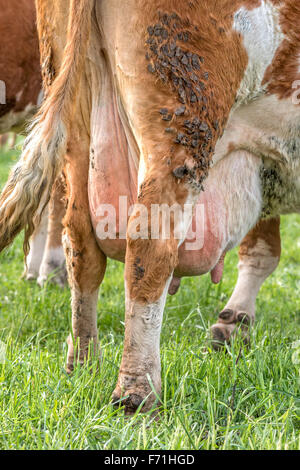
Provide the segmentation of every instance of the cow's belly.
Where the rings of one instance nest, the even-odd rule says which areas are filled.
[[[263,215],[277,215],[300,211],[300,106],[292,103],[292,99],[284,100],[278,100],[275,95],[261,97],[243,106],[232,112],[228,125],[223,137],[217,145],[214,161],[216,163],[230,153],[236,150],[246,150],[262,159],[261,174],[261,179],[263,191]]]

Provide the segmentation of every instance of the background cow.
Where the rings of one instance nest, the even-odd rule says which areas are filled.
[[[4,0],[0,0],[0,35],[1,39],[0,48],[0,75],[2,95],[0,102],[0,133],[4,134],[11,131],[18,133],[25,131],[26,124],[33,117],[41,103],[43,98],[38,36],[36,26],[36,13],[34,0],[12,0],[8,2]],[[61,241],[61,222],[63,207],[61,200],[61,191],[54,195],[49,210],[45,211],[41,223],[32,236],[30,243],[31,247],[27,260],[26,278],[30,280],[39,278],[41,285],[51,275],[52,281],[64,286],[66,279],[63,251]],[[48,214],[50,218],[48,238]]]
[[[128,0],[121,12],[118,0],[55,2],[51,6],[44,0],[38,0],[38,24],[46,87],[48,95],[25,146],[22,158],[12,174],[2,194],[0,216],[0,248],[7,246],[21,229],[25,227],[25,247],[33,230],[33,217],[39,214],[40,202],[47,203],[55,179],[64,166],[67,182],[67,208],[64,237],[70,284],[72,289],[73,337],[69,339],[68,370],[72,371],[75,358],[84,363],[91,343],[97,348],[96,308],[99,286],[104,276],[107,256],[124,260],[125,252],[126,320],[124,352],[117,386],[112,399],[117,402],[123,395],[127,412],[135,411],[145,400],[144,409],[150,408],[155,398],[152,387],[161,392],[159,341],[164,304],[173,276],[194,275],[210,271],[215,282],[220,278],[225,253],[244,239],[240,252],[239,279],[233,295],[212,331],[215,343],[230,339],[239,322],[244,326],[254,320],[255,297],[263,281],[277,266],[280,254],[279,215],[299,210],[299,136],[300,108],[292,103],[293,81],[299,78],[298,51],[295,42],[295,26],[300,16],[300,10],[288,0],[282,2],[255,0],[180,2],[176,0]],[[204,245],[192,254],[187,249],[185,237],[193,221],[191,215],[177,228],[174,217],[170,238],[136,238],[134,234],[141,210],[157,204],[171,206],[175,203],[182,207],[189,202],[195,209],[202,204],[205,214]],[[116,196],[125,195],[137,202],[128,222],[127,241],[103,240],[96,235],[101,204],[109,202],[117,206]],[[51,84],[52,68],[61,70],[55,81]],[[184,233],[179,241],[174,235],[178,228]],[[148,218],[138,222],[146,222],[149,234],[152,226]],[[134,190],[138,167],[137,196]]]

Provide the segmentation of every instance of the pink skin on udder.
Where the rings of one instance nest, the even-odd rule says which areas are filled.
[[[217,204],[217,198],[213,202],[211,193],[207,191],[200,196],[198,203],[204,206],[204,221],[193,219],[192,227],[195,234],[198,230],[198,236],[203,243],[200,248],[194,250],[195,237],[187,240],[179,247],[179,263],[174,273],[175,277],[179,278],[187,276],[197,276],[211,271],[211,276],[212,282],[217,283],[221,280],[223,271],[225,254],[224,254],[222,229],[224,229],[221,222],[224,220],[222,206]],[[100,247],[108,257],[124,262],[126,249],[126,240],[108,240],[97,240]],[[116,209],[117,215],[119,210],[118,191],[116,191],[110,202]],[[92,186],[98,188],[96,198],[98,205],[101,198],[101,186],[97,185]],[[94,211],[93,222],[95,229],[99,221]],[[103,197],[103,201],[107,202],[107,192]],[[129,201],[131,199],[128,192]],[[117,216],[117,226],[119,218]],[[117,181],[115,186],[118,187]]]
[[[222,276],[224,261],[219,263],[219,261],[223,255],[224,248],[225,218],[225,208],[221,203],[222,199],[217,189],[208,185],[200,196],[197,205],[203,209],[196,211],[192,224],[193,239],[188,231],[187,239],[179,249],[179,264],[175,271],[175,275],[180,277],[204,274],[212,270],[212,281],[216,283],[220,281]],[[200,245],[197,250],[192,249],[196,240],[195,234],[197,234],[197,239],[200,240]]]

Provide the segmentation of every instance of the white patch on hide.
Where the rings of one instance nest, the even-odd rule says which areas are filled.
[[[234,18],[234,29],[243,35],[243,43],[247,51],[249,59],[248,65],[238,93],[236,106],[246,103],[258,97],[265,92],[267,84],[262,87],[262,82],[266,71],[268,67],[272,62],[276,52],[284,37],[280,29],[279,20],[279,9],[266,0],[262,2],[261,6],[255,9],[248,11],[244,6],[236,12]]]
[[[280,100],[274,95],[264,95],[246,105],[242,105],[232,112],[223,136],[217,144],[214,159],[214,165],[233,150],[244,150],[260,158],[268,169],[276,164],[276,170],[282,181],[275,212],[272,216],[277,216],[284,213],[299,212],[300,208],[300,107],[292,104],[291,100]]]

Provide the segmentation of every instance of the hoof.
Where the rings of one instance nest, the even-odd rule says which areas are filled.
[[[231,339],[235,338],[240,331],[244,344],[249,344],[250,339],[249,332],[249,328],[253,321],[251,315],[245,312],[230,310],[232,309],[227,309],[220,313],[218,323],[211,327],[211,338],[212,346],[214,350],[219,350],[223,348],[226,343],[230,344]]]
[[[144,399],[143,399],[141,395],[133,392],[129,392],[125,394],[123,400],[122,397],[116,392],[113,393],[112,398],[112,403],[115,409],[116,408],[117,408],[125,406],[125,414],[128,415],[133,415],[139,408],[142,404]],[[144,411],[144,405],[141,410]]]
[[[68,375],[71,375],[74,371],[74,366],[72,365],[66,365],[66,366],[65,370]]]
[[[168,291],[169,295],[175,295],[178,291],[181,283],[181,279],[179,278],[173,277],[173,278],[169,287]]]
[[[250,316],[246,313],[244,312],[237,314],[237,322],[242,324],[245,325],[249,326],[251,324],[251,320]]]
[[[37,280],[38,286],[42,287],[48,282],[52,284],[56,285],[62,288],[65,288],[68,284],[67,278],[67,274],[65,268],[58,268],[56,272],[52,271],[47,274],[40,275]]]
[[[96,337],[93,338],[93,342],[87,343],[78,351],[78,350],[74,348],[72,337],[70,334],[67,339],[68,350],[66,363],[65,370],[67,374],[72,374],[77,366],[84,367],[89,367],[96,363],[97,363],[97,366],[100,366],[101,358],[101,351]]]
[[[37,280],[37,275],[33,273],[29,273],[29,272],[25,274],[24,274],[23,278],[27,281],[32,282]]]
[[[225,323],[234,323],[235,321],[235,315],[233,310],[228,309],[223,311],[219,314],[219,320]]]
[[[211,340],[212,346],[215,351],[218,351],[222,349],[225,345],[225,343],[230,343],[231,331],[230,329],[223,324],[216,324],[211,327]]]
[[[156,402],[156,394],[152,392],[151,388],[147,382],[147,385],[141,376],[140,381],[135,387],[133,382],[136,382],[137,377],[133,377],[125,376],[129,383],[130,382],[131,388],[118,385],[112,395],[112,403],[115,408],[124,407],[126,415],[131,415],[135,414],[138,409],[142,412],[147,412],[152,409]],[[160,391],[160,386],[155,388]],[[145,383],[140,383],[143,381]]]

